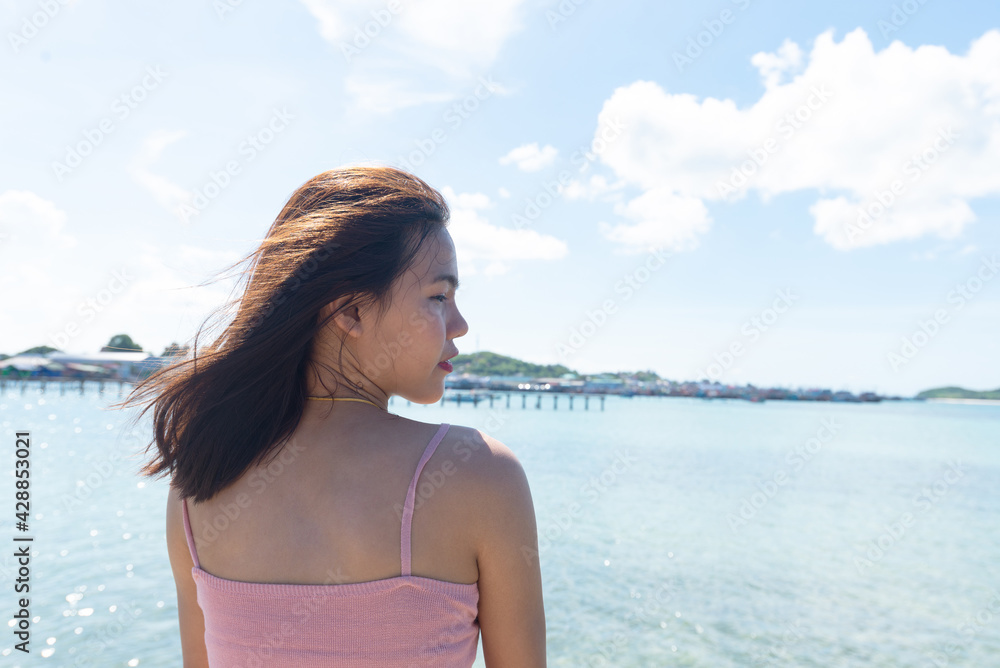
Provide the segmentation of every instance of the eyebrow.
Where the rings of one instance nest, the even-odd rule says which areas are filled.
[[[444,282],[448,282],[452,287],[452,289],[457,290],[459,287],[459,281],[457,277],[451,274],[444,274],[436,277],[433,282],[435,283]]]

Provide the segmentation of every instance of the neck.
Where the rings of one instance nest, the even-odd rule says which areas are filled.
[[[364,398],[346,397],[334,397],[312,396],[307,396],[307,400],[328,401],[341,401],[348,402],[365,403],[382,409],[378,404],[370,400]]]
[[[346,393],[332,396],[328,394],[306,395],[320,398],[304,400],[300,424],[307,433],[320,433],[325,434],[350,432],[355,429],[369,429],[387,420],[394,420],[399,417],[388,411],[387,405],[374,402],[366,397],[346,396]]]
[[[315,344],[314,356],[310,361],[306,377],[306,395],[317,397],[352,398],[365,399],[385,410],[388,404],[389,394],[361,371],[360,364],[356,365],[348,362],[341,364],[336,351],[337,344],[329,338],[332,334],[325,330],[319,334]],[[349,339],[340,343],[340,352],[353,359],[358,359]],[[350,405],[358,402],[337,402],[339,406]],[[309,401],[309,404],[319,403],[326,404],[331,402]]]
[[[327,401],[307,401],[307,404],[323,404],[336,403],[340,406],[361,403],[359,402],[329,402],[329,397],[338,399],[345,398],[366,400],[383,410],[387,410],[389,395],[377,386],[369,382],[340,379],[339,380],[325,383],[319,382],[309,382],[306,386],[306,397],[325,397]]]
[[[388,400],[382,400],[379,396],[372,397],[362,396],[358,393],[349,394],[345,392],[340,391],[330,395],[321,391],[316,394],[307,394],[307,404],[331,404],[339,402],[340,405],[361,404],[367,404],[375,407],[382,411],[387,412],[387,408]]]

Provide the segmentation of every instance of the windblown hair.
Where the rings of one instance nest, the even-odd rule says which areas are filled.
[[[246,282],[245,292],[212,313],[237,311],[216,341],[199,351],[197,343],[205,322],[194,336],[193,353],[141,380],[118,408],[145,404],[136,421],[153,407],[153,441],[146,446],[146,453],[155,444],[158,451],[139,472],[146,476],[172,475],[171,485],[197,502],[207,500],[239,478],[252,465],[264,462],[270,452],[276,456],[299,424],[305,405],[307,373],[315,370],[314,337],[341,309],[373,307],[379,320],[386,312],[393,283],[412,265],[426,239],[449,223],[449,210],[442,195],[419,178],[392,167],[348,167],[320,173],[296,190],[282,209],[259,247],[226,270],[246,264],[236,287]],[[344,305],[320,322],[321,308],[342,296],[349,296]],[[337,367],[344,361],[341,347]]]

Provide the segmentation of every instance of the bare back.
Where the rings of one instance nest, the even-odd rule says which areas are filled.
[[[374,422],[359,414],[336,423],[306,420],[268,467],[254,467],[207,502],[187,505],[201,568],[216,577],[244,582],[291,584],[346,584],[400,577],[401,523],[408,487],[423,453],[439,426],[392,416]],[[545,621],[536,527],[528,481],[519,461],[505,445],[475,429],[452,425],[424,466],[417,481],[411,528],[411,575],[460,584],[478,583],[478,615],[484,658],[489,668],[533,668],[545,666]],[[191,572],[193,564],[185,542],[179,496],[172,489],[167,506],[168,547],[178,591],[178,605],[186,665],[205,667],[204,622]]]
[[[188,510],[201,568],[220,578],[249,582],[304,584],[336,584],[372,581],[400,576],[400,528],[407,489],[424,450],[439,426],[397,417],[374,425],[357,426],[301,425],[268,466],[251,467],[240,479],[203,504],[189,501]],[[482,526],[475,502],[477,447],[469,447],[471,429],[451,426],[418,478],[412,525],[412,574],[448,582],[473,583],[479,579],[476,529]]]

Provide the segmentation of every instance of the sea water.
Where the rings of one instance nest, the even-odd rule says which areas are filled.
[[[515,393],[511,402],[418,405],[394,398],[391,412],[430,423],[447,422],[475,427],[506,443],[522,462],[531,487],[538,526],[549,666],[893,666],[1000,666],[1000,406],[905,401],[859,404],[638,397],[584,401],[543,395],[541,407]],[[137,476],[149,438],[148,420],[126,431],[127,413],[107,410],[119,393],[39,391],[38,386],[8,386],[0,398],[8,504],[5,540],[33,535],[30,569],[31,654],[16,651],[13,621],[0,645],[0,662],[12,666],[181,666],[176,595],[165,544],[164,517],[167,482]],[[31,511],[27,532],[14,529],[14,432],[31,432]],[[17,604],[14,588],[19,566],[12,546],[0,558],[4,616],[11,621]]]

